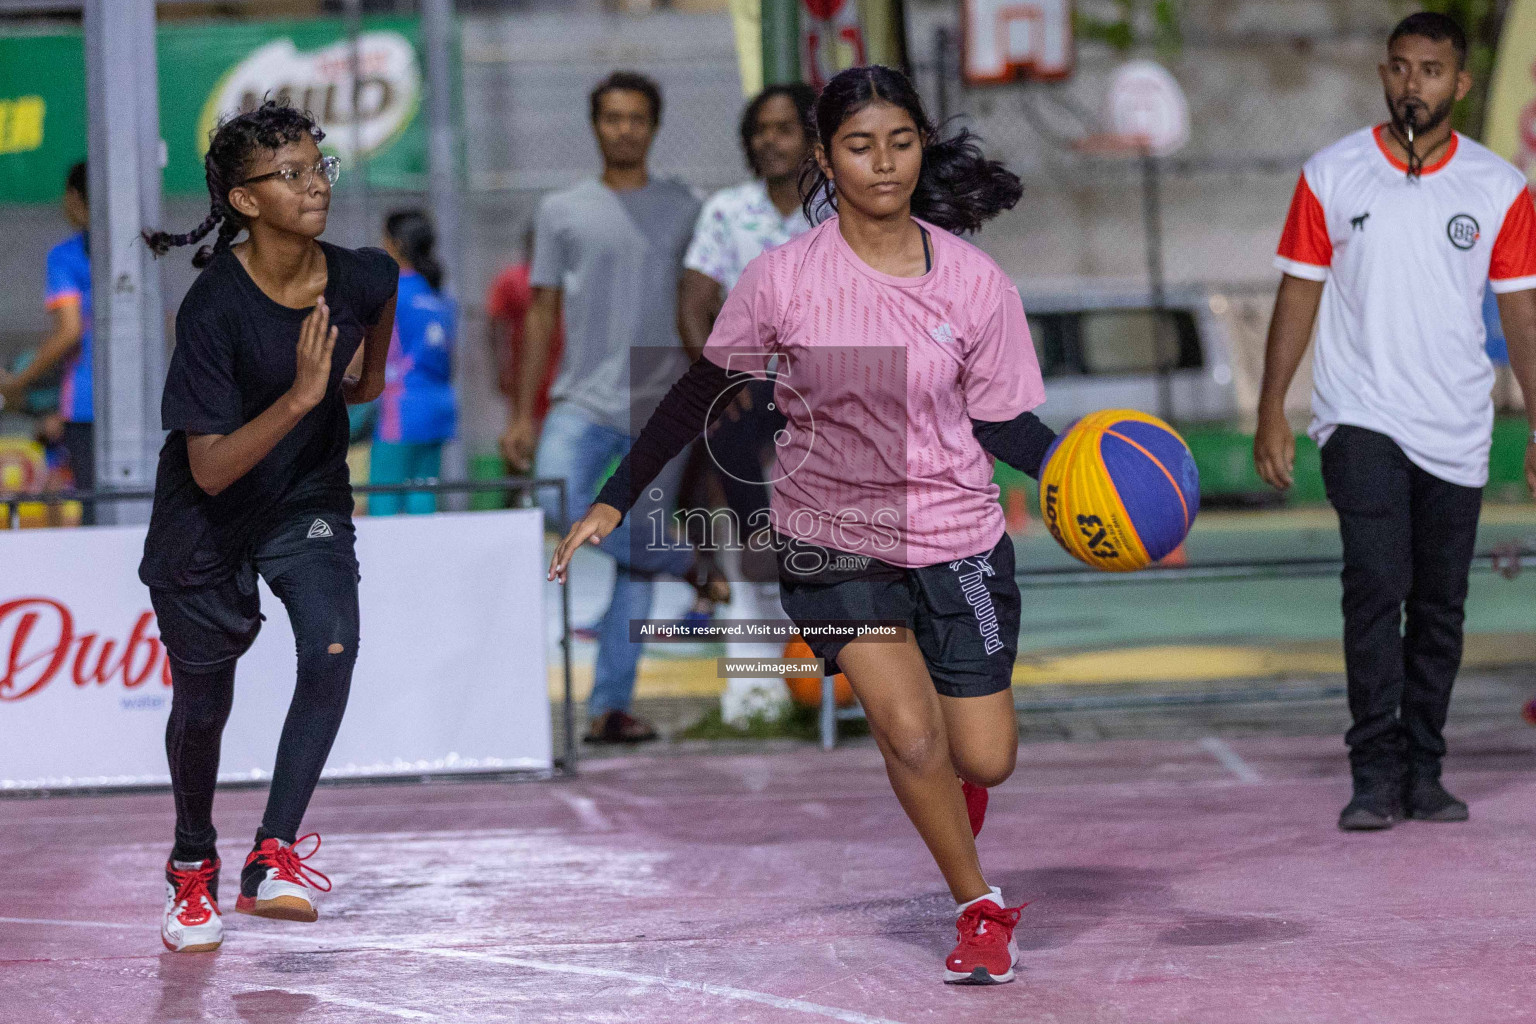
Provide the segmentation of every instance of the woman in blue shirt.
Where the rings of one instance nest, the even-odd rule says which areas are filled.
[[[452,303],[439,294],[444,272],[434,256],[435,235],[426,215],[418,210],[401,210],[386,217],[384,248],[400,265],[396,323],[388,355],[385,390],[381,398],[370,464],[370,483],[393,484],[439,477],[443,443],[456,436],[457,404],[451,381],[452,353],[457,323]],[[436,497],[427,491],[404,494],[375,494],[369,497],[369,514],[379,515],[432,513],[436,508]]]

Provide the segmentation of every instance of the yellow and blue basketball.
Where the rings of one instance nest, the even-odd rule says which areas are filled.
[[[1042,514],[1051,533],[1067,552],[1088,565],[1106,571],[1135,571],[1157,562],[1174,552],[1186,537],[1199,509],[1199,475],[1186,443],[1168,424],[1154,416],[1130,410],[1105,410],[1082,418],[1061,434],[1047,452],[1040,476]]]

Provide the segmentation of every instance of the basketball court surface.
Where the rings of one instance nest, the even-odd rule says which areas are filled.
[[[943,986],[939,963],[953,943],[953,904],[889,790],[877,751],[865,740],[824,755],[803,745],[755,752],[632,756],[586,761],[573,781],[321,787],[305,825],[325,835],[317,863],[336,883],[313,926],[226,915],[226,945],[216,954],[167,954],[157,936],[170,812],[167,794],[0,800],[0,1022],[247,1022],[784,1022],[830,1020],[874,1024],[977,1020],[1122,1024],[1515,1022],[1536,1015],[1536,879],[1529,856],[1536,843],[1536,731],[1513,725],[1453,733],[1448,783],[1473,806],[1467,825],[1404,824],[1386,834],[1339,834],[1333,821],[1349,790],[1338,736],[1025,744],[1015,778],[995,791],[980,850],[1010,902],[1030,900],[1017,936],[1023,955],[1017,983],[989,989]],[[224,837],[224,904],[231,909],[239,862],[265,797],[258,789],[221,793],[215,814]]]

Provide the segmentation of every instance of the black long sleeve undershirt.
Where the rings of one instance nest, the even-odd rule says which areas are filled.
[[[1038,479],[1045,454],[1058,435],[1031,412],[1025,412],[1009,421],[984,421],[972,419],[973,432],[985,451],[1001,461],[1033,478]]]
[[[701,356],[669,390],[622,461],[596,497],[596,502],[607,504],[626,514],[662,468],[709,428],[752,377],[741,374],[733,375]],[[1012,420],[1000,422],[972,420],[973,433],[986,452],[1030,476],[1038,478],[1043,456],[1057,435],[1031,412],[1024,412]]]
[[[651,482],[670,461],[707,430],[752,378],[744,374],[733,375],[701,356],[694,361],[685,374],[671,387],[640,433],[631,449],[597,495],[596,501],[607,504],[626,514]]]

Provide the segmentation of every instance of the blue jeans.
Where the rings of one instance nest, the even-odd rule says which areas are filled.
[[[685,545],[651,544],[643,534],[632,541],[631,524],[648,531],[660,516],[669,515],[686,460],[686,452],[669,463],[615,531],[598,548],[616,560],[616,570],[610,603],[600,622],[594,685],[587,707],[590,718],[612,710],[627,710],[631,703],[642,645],[629,642],[629,621],[649,617],[654,596],[655,575],[683,576],[693,564],[693,552]],[[601,478],[612,462],[628,452],[634,439],[626,433],[595,423],[582,408],[562,402],[549,411],[544,423],[536,455],[536,476],[565,479],[568,491],[568,519],[560,521],[557,497],[544,490],[539,498],[548,525],[562,534],[587,511],[597,492]]]
[[[436,479],[441,473],[442,442],[407,443],[376,441],[370,447],[370,484],[401,484],[411,481]],[[385,516],[399,514],[403,510],[409,514],[429,514],[436,511],[436,496],[430,492],[408,492],[404,493],[377,493],[369,496],[368,509],[370,516]]]

